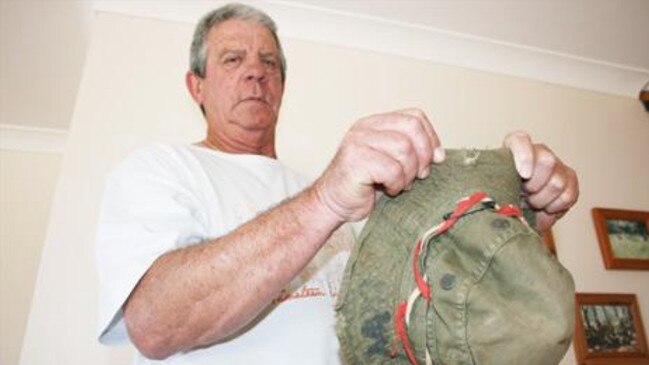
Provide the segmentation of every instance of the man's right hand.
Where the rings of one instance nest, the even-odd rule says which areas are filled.
[[[154,359],[163,359],[175,353],[213,344],[232,337],[255,320],[295,277],[301,273],[342,222],[364,218],[372,210],[377,189],[393,195],[408,187],[416,177],[427,177],[432,160],[441,161],[443,157],[440,143],[424,113],[418,110],[408,110],[362,118],[350,129],[331,164],[313,186],[254,218],[225,235],[202,243],[167,252],[156,259],[136,285],[123,307],[125,321],[131,340],[144,356]]]
[[[371,211],[374,205],[377,190],[381,190],[391,196],[408,189],[416,178],[424,178],[428,176],[431,163],[441,163],[445,156],[438,137],[424,112],[418,109],[408,109],[388,113],[369,116],[358,120],[350,129],[345,136],[333,160],[314,185],[315,191],[320,201],[342,221],[355,221],[365,218]]]

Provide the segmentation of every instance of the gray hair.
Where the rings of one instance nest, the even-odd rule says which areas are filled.
[[[210,30],[219,24],[231,19],[237,19],[255,22],[264,26],[270,31],[277,45],[279,55],[281,78],[284,82],[286,75],[286,60],[277,33],[277,28],[274,21],[265,13],[253,7],[236,3],[231,3],[211,11],[202,17],[196,27],[193,37],[190,50],[190,68],[193,73],[200,77],[205,77],[206,72],[207,50],[206,38]]]

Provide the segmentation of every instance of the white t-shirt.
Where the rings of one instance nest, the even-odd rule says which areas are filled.
[[[176,146],[157,144],[139,150],[121,164],[110,176],[106,185],[98,224],[96,258],[100,280],[99,323],[99,341],[105,344],[125,343],[129,340],[122,314],[122,306],[137,283],[156,258],[168,251],[225,235],[261,212],[302,190],[307,182],[274,159],[256,155],[234,155],[196,146]],[[333,306],[353,236],[347,228],[336,232],[305,269],[282,293],[254,324],[230,340],[208,347],[174,355],[163,361],[151,361],[137,354],[134,364],[163,364],[230,365],[259,363],[332,365],[340,363]]]

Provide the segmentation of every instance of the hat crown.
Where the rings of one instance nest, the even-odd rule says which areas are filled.
[[[421,273],[414,272],[413,253],[425,232],[445,221],[463,199],[480,190],[501,205],[518,205],[520,198],[520,181],[510,151],[503,149],[492,150],[447,150],[447,158],[443,164],[432,166],[430,177],[415,182],[411,190],[394,197],[383,196],[370,216],[353,249],[345,274],[337,305],[339,337],[343,354],[348,364],[400,364],[425,363],[428,356],[433,364],[502,365],[513,364],[554,365],[562,358],[569,344],[574,324],[573,296],[574,286],[571,276],[545,248],[539,235],[518,219],[504,216],[493,209],[472,207],[469,214],[461,217],[443,234],[428,239],[421,260]],[[397,308],[418,289],[417,275],[425,275],[430,291],[429,302],[420,295],[409,308],[406,342],[411,346],[414,359],[409,359],[405,346],[398,345],[394,359],[391,353],[399,339]]]

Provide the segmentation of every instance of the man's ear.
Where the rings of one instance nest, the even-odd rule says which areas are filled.
[[[203,79],[195,74],[191,71],[187,71],[185,79],[187,88],[190,94],[196,103],[202,107],[204,98],[203,91]]]

